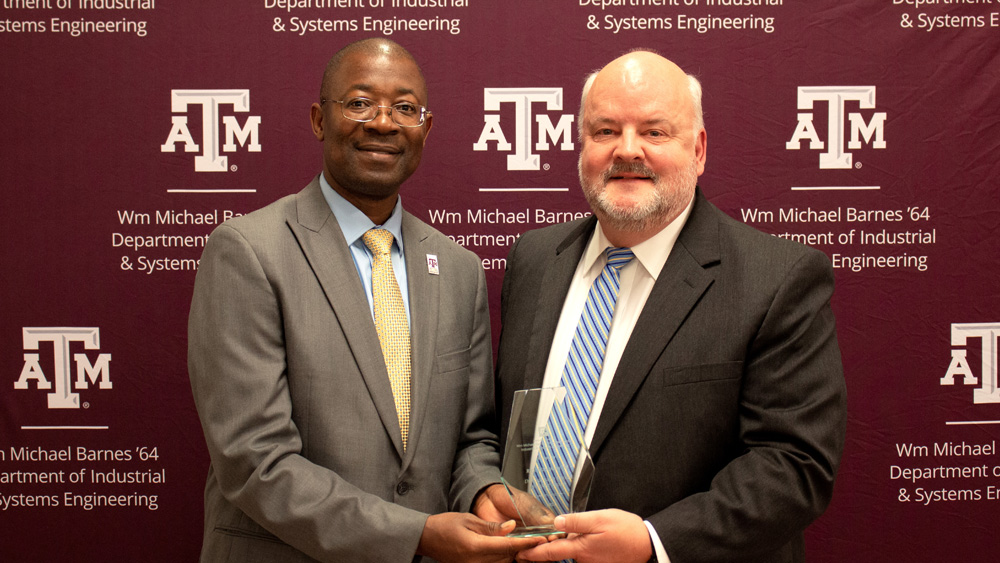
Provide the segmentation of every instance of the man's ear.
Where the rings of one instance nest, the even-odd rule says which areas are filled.
[[[701,129],[697,134],[695,140],[695,161],[697,164],[697,175],[699,176],[703,174],[707,157],[707,133],[705,129]]]
[[[324,115],[322,106],[318,103],[313,103],[310,109],[310,122],[312,130],[317,140],[322,141],[324,140],[324,131],[323,127],[324,123]]]
[[[433,114],[428,111],[425,116],[424,129],[424,144],[426,144],[426,139],[432,127],[433,121]]]

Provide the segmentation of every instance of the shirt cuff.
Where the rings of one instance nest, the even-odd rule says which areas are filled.
[[[651,523],[647,521],[644,521],[650,536],[654,554],[654,560],[658,563],[670,563],[670,559],[667,555],[664,547]]]

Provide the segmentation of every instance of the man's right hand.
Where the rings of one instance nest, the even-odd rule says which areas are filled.
[[[513,560],[517,553],[545,542],[545,538],[508,538],[504,536],[515,528],[515,522],[511,520],[502,523],[485,521],[469,513],[444,513],[431,516],[426,520],[416,554],[430,557],[442,563],[482,563],[509,562]]]
[[[532,496],[514,487],[506,487],[502,484],[493,484],[486,488],[476,499],[473,504],[472,513],[485,520],[499,522],[514,518],[517,525],[524,526],[552,525],[555,515]],[[524,520],[520,521],[522,516]]]

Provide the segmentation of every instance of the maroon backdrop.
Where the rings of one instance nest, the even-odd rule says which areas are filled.
[[[99,0],[5,0],[0,8],[2,155],[2,313],[0,323],[0,561],[192,561],[199,550],[207,457],[186,374],[186,316],[203,236],[228,215],[248,212],[303,187],[320,169],[320,147],[307,128],[326,58],[350,40],[383,34],[406,45],[424,66],[435,120],[422,166],[402,191],[406,207],[473,250],[485,260],[497,333],[498,297],[507,245],[516,234],[586,210],[576,179],[575,117],[583,76],[633,46],[656,49],[702,79],[710,158],[700,186],[726,212],[765,231],[813,244],[831,256],[838,280],[834,302],[849,391],[848,439],[833,504],[807,534],[810,561],[986,561],[996,543],[990,530],[1000,492],[998,353],[1000,313],[997,175],[1000,171],[1000,3],[911,0],[629,0],[405,0],[154,2]]]

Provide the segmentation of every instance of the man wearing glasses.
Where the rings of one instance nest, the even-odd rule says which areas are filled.
[[[398,188],[417,168],[432,122],[423,75],[412,56],[399,45],[383,38],[351,43],[329,60],[318,100],[311,108],[312,131],[323,144],[323,172],[300,192],[217,228],[206,245],[196,282],[189,323],[189,373],[211,460],[205,495],[205,530],[202,561],[336,561],[407,562],[424,557],[441,561],[506,561],[539,541],[503,538],[511,525],[486,522],[466,511],[499,520],[492,502],[499,479],[496,436],[489,430],[493,415],[491,344],[484,275],[478,258],[403,210]]]

